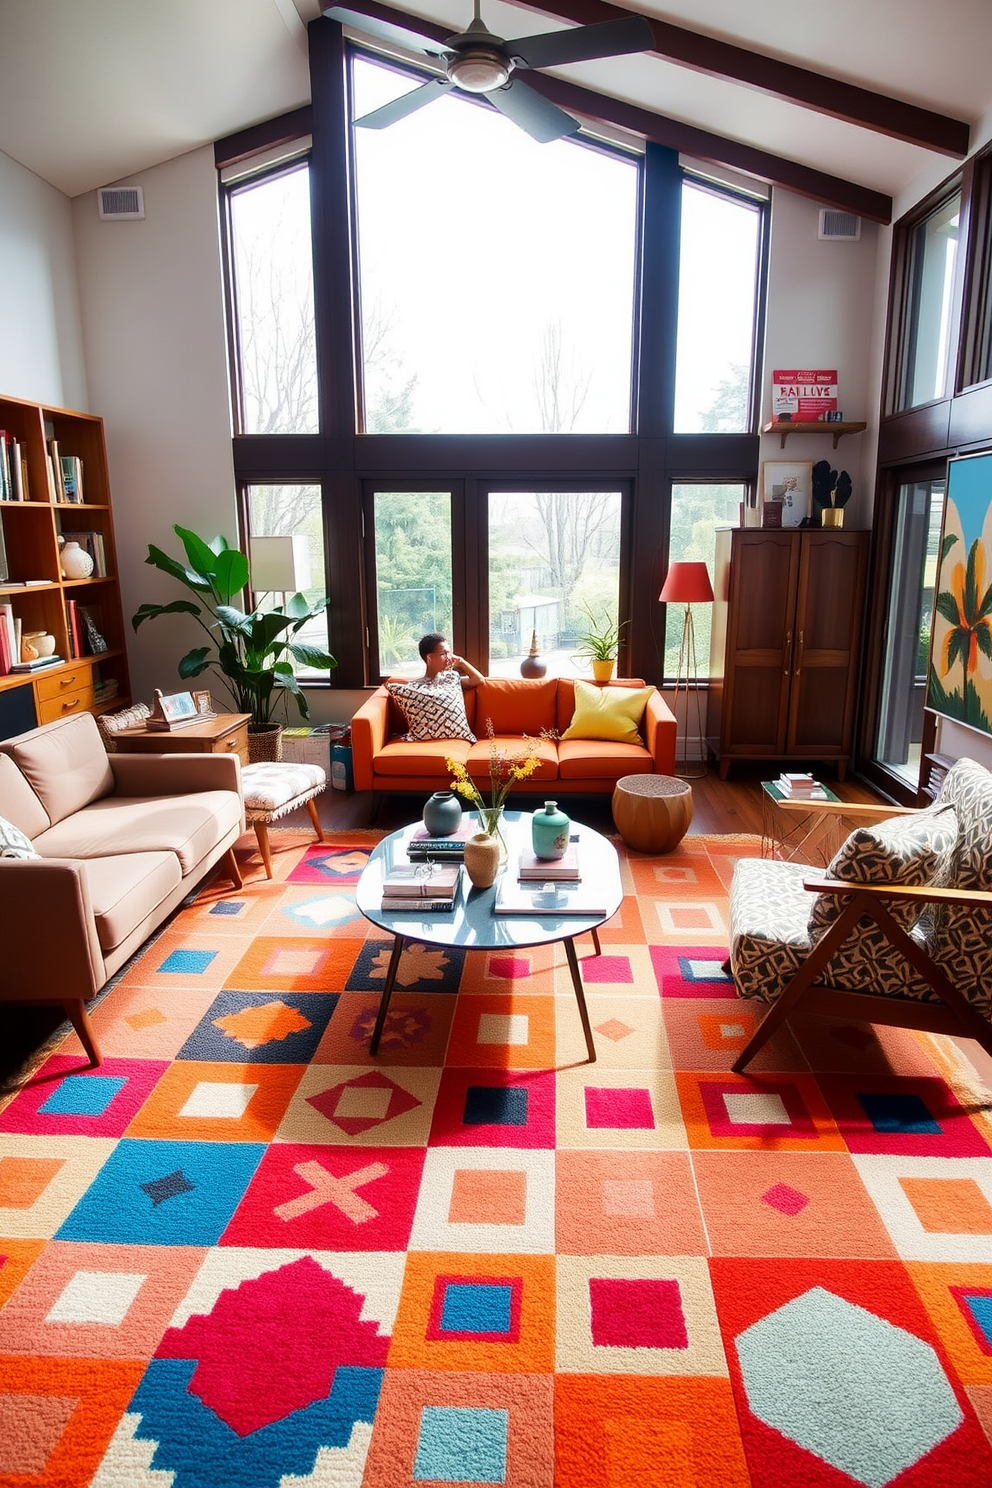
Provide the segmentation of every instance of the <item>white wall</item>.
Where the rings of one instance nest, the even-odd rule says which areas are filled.
[[[820,241],[817,236],[819,204],[776,187],[772,194],[771,229],[764,371],[762,377],[762,424],[771,418],[770,395],[772,371],[777,368],[837,368],[840,408],[847,420],[869,422],[866,432],[842,437],[835,451],[827,434],[790,435],[783,450],[779,435],[764,435],[761,441],[761,460],[830,460],[832,467],[849,471],[854,490],[845,518],[847,526],[869,528],[873,499],[873,476],[877,438],[878,382],[873,326],[875,302],[885,303],[885,278],[880,279],[877,226],[864,220],[858,242]]]
[[[172,525],[185,525],[208,539],[219,533],[236,542],[237,531],[216,177],[212,149],[203,147],[121,182],[143,186],[146,217],[140,221],[100,221],[93,192],[74,199],[73,210],[87,377],[93,409],[105,420],[125,616],[127,621],[141,603],[194,597],[144,562],[149,542],[182,556]],[[135,637],[127,624],[133,696],[149,702],[156,685],[169,693],[180,686],[176,665],[186,650],[206,639],[192,619],[173,615],[147,623]]]
[[[2,331],[0,335],[0,394],[88,412],[74,252],[71,203],[63,194],[0,151],[0,285],[4,286]]]

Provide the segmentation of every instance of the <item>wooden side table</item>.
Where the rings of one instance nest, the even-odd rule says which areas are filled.
[[[681,778],[663,775],[645,773],[622,777],[617,781],[612,800],[612,812],[615,825],[625,845],[637,851],[661,854],[673,851],[681,841],[693,818],[693,804],[691,786]]]
[[[248,764],[248,726],[251,714],[227,713],[172,731],[150,731],[142,724],[121,731],[115,735],[116,749],[122,752],[144,753],[238,753],[243,766]]]

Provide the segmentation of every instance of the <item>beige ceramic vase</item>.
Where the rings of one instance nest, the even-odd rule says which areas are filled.
[[[615,659],[592,659],[591,664],[593,675],[596,682],[603,683],[607,683],[611,680],[615,664]]]
[[[470,880],[475,888],[488,888],[494,883],[499,871],[502,847],[499,837],[495,834],[477,833],[466,841],[464,852],[464,866]]]

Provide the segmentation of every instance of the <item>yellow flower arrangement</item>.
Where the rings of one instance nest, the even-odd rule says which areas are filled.
[[[444,761],[452,775],[451,788],[470,802],[478,814],[482,828],[488,836],[497,832],[507,798],[516,783],[530,777],[537,769],[539,761],[536,754],[519,751],[512,753],[497,745],[491,719],[486,719],[486,729],[489,740],[489,759],[491,790],[491,804],[487,805],[480,791],[472,780],[463,764],[449,757]]]

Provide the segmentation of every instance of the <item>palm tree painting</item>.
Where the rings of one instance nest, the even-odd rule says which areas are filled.
[[[933,634],[927,706],[946,717],[992,734],[992,591],[989,556],[992,551],[992,454],[950,460],[940,558],[934,607]]]

